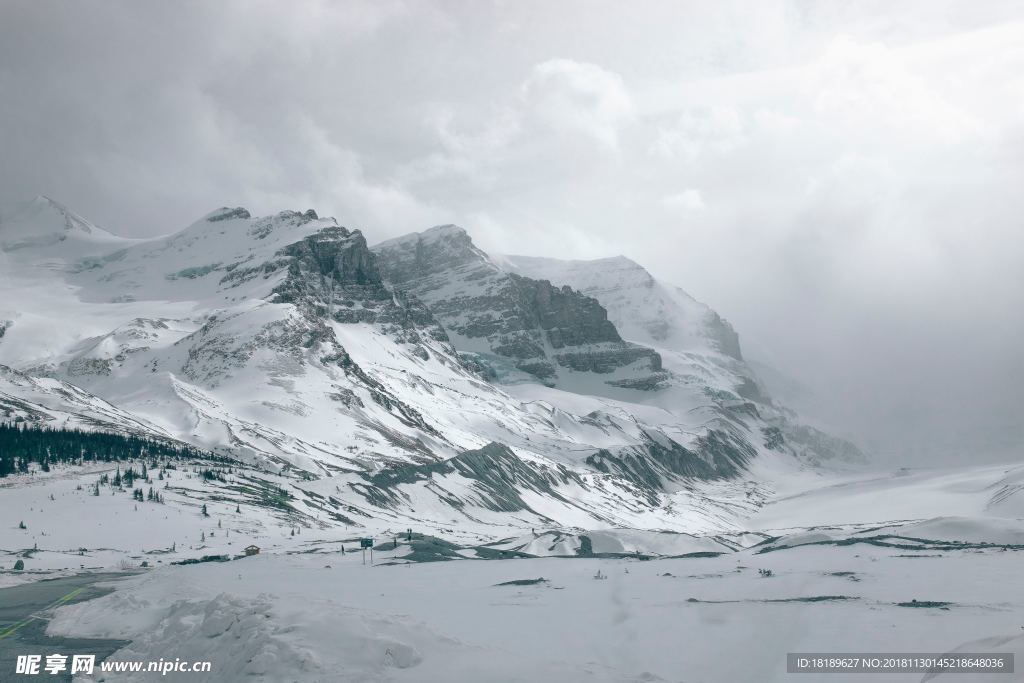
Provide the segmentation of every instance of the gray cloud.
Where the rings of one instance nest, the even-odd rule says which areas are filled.
[[[122,235],[152,235],[179,229],[215,206],[242,204],[257,212],[314,207],[381,239],[438,223],[459,222],[493,251],[588,257],[625,253],[714,306],[737,325],[749,351],[811,388],[808,409],[894,458],[917,461],[1019,457],[1024,441],[1024,315],[1024,196],[1024,68],[1022,2],[805,2],[728,3],[534,3],[276,2],[106,3],[6,2],[0,10],[0,202],[46,192]]]

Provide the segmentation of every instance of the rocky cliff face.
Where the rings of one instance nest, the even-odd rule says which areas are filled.
[[[640,265],[623,256],[584,261],[522,256],[502,256],[496,260],[507,270],[527,277],[547,279],[558,285],[567,285],[598,300],[607,310],[609,318],[626,339],[657,348],[683,349],[694,352],[713,351],[738,361],[743,359],[738,335],[729,323],[710,307],[698,301],[679,288],[659,281]]]
[[[553,386],[569,372],[608,374],[607,383],[657,384],[662,360],[654,350],[624,341],[598,301],[567,286],[553,286],[551,282],[505,272],[473,244],[466,232],[454,226],[443,226],[389,241],[374,247],[386,279],[397,289],[410,292],[422,299],[449,333],[456,348],[480,359],[496,377],[515,379],[509,368]]]
[[[287,277],[273,291],[272,301],[295,304],[313,319],[327,319],[342,323],[371,323],[381,325],[407,343],[419,343],[421,332],[440,342],[448,342],[447,335],[426,306],[416,298],[403,292],[395,292],[385,285],[375,255],[370,251],[360,230],[350,231],[339,225],[320,230],[286,247],[279,253],[287,259]]]

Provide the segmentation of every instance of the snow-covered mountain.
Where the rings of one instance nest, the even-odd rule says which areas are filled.
[[[737,516],[757,507],[763,475],[851,454],[851,446],[804,427],[767,397],[742,359],[736,335],[718,316],[680,291],[653,281],[635,264],[618,258],[581,264],[486,255],[458,227],[444,226],[368,248],[365,237],[309,210],[255,218],[242,208],[220,208],[172,236],[130,241],[105,232],[50,199],[39,198],[0,214],[0,365],[0,414],[29,421],[145,432],[310,480],[311,495],[327,496],[358,523],[466,524],[475,528],[602,527],[696,530],[729,528]]]
[[[732,466],[741,470],[747,454],[764,445],[815,462],[836,458],[847,460],[860,457],[855,447],[799,423],[796,414],[771,399],[753,369],[743,360],[737,333],[716,312],[677,287],[659,282],[637,263],[623,257],[583,261],[517,256],[489,256],[474,245],[466,230],[448,224],[383,242],[373,247],[389,283],[422,299],[444,326],[458,352],[482,364],[488,376],[508,386],[507,390],[521,396],[542,396],[568,408],[567,397],[579,394],[606,396],[633,404],[657,406],[677,416],[688,415],[722,442],[721,459],[708,458],[714,473],[728,473]],[[604,325],[615,328],[611,339],[600,335]],[[537,383],[564,390],[547,393]]]

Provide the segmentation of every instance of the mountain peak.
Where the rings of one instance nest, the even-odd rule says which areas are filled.
[[[27,222],[47,214],[58,215],[67,220],[63,227],[68,230],[77,229],[82,232],[91,233],[95,227],[83,218],[70,210],[63,204],[45,195],[39,194],[30,199],[15,203],[9,210],[3,212],[4,223],[9,224],[17,222]]]
[[[7,251],[29,248],[51,247],[72,239],[76,244],[91,243],[108,245],[124,239],[105,231],[71,210],[63,204],[41,193],[30,199],[15,204],[0,214],[0,249]]]
[[[412,233],[376,244],[372,249],[388,266],[389,275],[394,282],[401,282],[455,268],[467,266],[477,267],[482,266],[492,270],[497,270],[488,255],[475,246],[470,236],[463,228],[449,224],[437,226],[421,232]]]
[[[52,206],[62,210],[66,210],[66,207],[62,204],[51,198],[46,195],[38,194],[30,200],[26,204],[40,206]]]
[[[222,207],[207,214],[203,219],[209,222],[215,222],[234,219],[247,219],[251,218],[250,212],[243,207],[236,207],[232,208],[226,207]]]
[[[420,233],[422,239],[445,238],[451,238],[464,239],[472,241],[466,230],[461,227],[454,224],[437,225]]]
[[[383,241],[373,246],[374,250],[388,249],[405,247],[419,243],[429,244],[439,241],[448,241],[456,243],[463,243],[472,246],[472,240],[466,230],[454,224],[444,224],[435,226],[419,232],[413,232]]]

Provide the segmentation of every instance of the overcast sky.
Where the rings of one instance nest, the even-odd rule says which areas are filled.
[[[371,242],[441,223],[461,224],[489,251],[580,258],[625,254],[710,304],[734,323],[749,355],[769,363],[805,386],[812,412],[889,457],[917,462],[1021,458],[1024,424],[1024,2],[926,0],[669,2],[259,2],[56,2],[4,0],[0,4],[0,203],[46,193],[115,233],[141,237],[178,230],[215,207],[241,204],[257,214],[312,207],[366,233]]]

